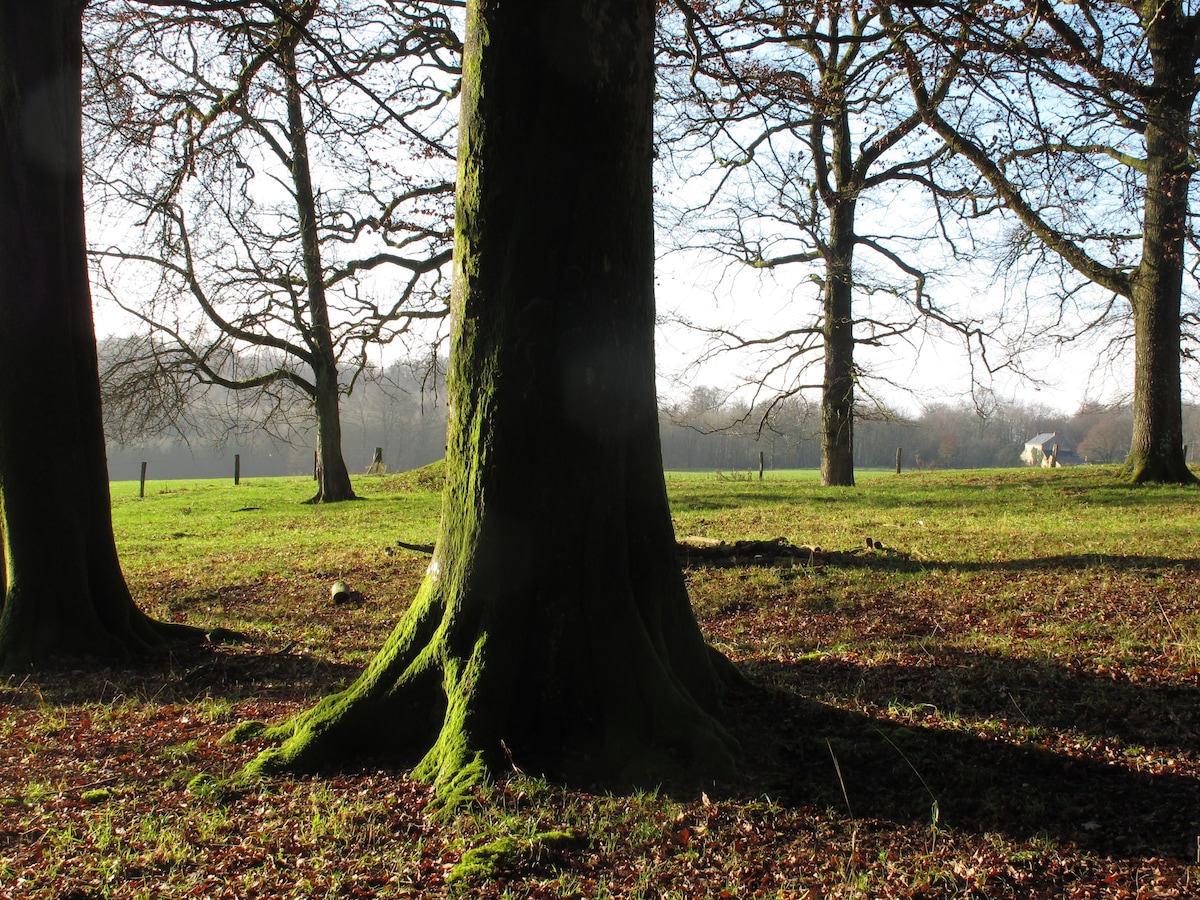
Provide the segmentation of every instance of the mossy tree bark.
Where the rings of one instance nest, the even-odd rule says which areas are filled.
[[[158,648],[176,628],[149,620],[133,603],[121,572],[113,539],[95,342],[85,256],[81,137],[81,0],[52,0],[39,4],[0,0],[0,485],[6,578],[0,621],[0,671],[11,672],[64,659],[126,656]]]
[[[515,6],[493,0],[474,0],[468,6],[460,143],[447,476],[439,538],[427,576],[411,608],[358,682],[268,734],[284,743],[261,756],[251,769],[308,768],[362,754],[408,760],[445,795],[512,762],[527,770],[568,778],[659,779],[689,772],[713,776],[731,770],[738,748],[718,720],[722,690],[737,673],[702,639],[680,574],[661,465],[655,398],[652,203],[653,0],[534,0]]]

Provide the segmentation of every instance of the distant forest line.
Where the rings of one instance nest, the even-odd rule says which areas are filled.
[[[1021,466],[1023,443],[1040,433],[1057,432],[1063,451],[1072,451],[1077,462],[1112,463],[1123,461],[1130,444],[1133,416],[1128,406],[1089,403],[1068,414],[1040,405],[1013,401],[981,412],[969,404],[942,403],[927,406],[914,416],[873,412],[857,421],[853,443],[856,468],[893,468],[900,448],[903,469],[955,469]],[[153,436],[121,434],[115,422],[109,433],[108,470],[112,480],[136,480],[145,460],[148,480],[232,477],[236,453],[243,478],[311,474],[314,440],[311,414],[300,406],[277,411],[267,428],[241,426],[260,417],[238,408],[236,396],[213,389],[177,419],[178,427]],[[757,471],[760,452],[767,469],[813,469],[820,467],[819,404],[795,400],[779,405],[763,423],[763,412],[727,397],[726,391],[698,386],[683,399],[662,404],[659,412],[664,467],[670,470]],[[388,472],[406,471],[444,456],[446,419],[445,392],[439,376],[405,362],[362,381],[342,401],[343,451],[352,473],[365,473],[379,447]],[[1190,447],[1200,438],[1200,406],[1184,406],[1185,436]]]

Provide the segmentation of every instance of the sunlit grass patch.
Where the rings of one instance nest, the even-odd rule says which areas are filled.
[[[753,560],[727,565],[689,564],[685,576],[701,628],[750,680],[728,697],[727,716],[743,745],[742,780],[732,783],[647,786],[642,792],[611,792],[598,785],[557,786],[528,771],[482,788],[477,803],[449,822],[426,815],[429,793],[385,757],[308,777],[242,785],[230,779],[259,748],[221,741],[242,720],[279,721],[355,677],[401,615],[425,572],[429,556],[399,546],[433,542],[440,510],[436,476],[358,479],[359,502],[311,508],[308,479],[151,483],[141,501],[130,483],[114,485],[114,517],[123,563],[139,604],[162,617],[244,631],[253,641],[136,669],[6,679],[0,691],[0,888],[21,896],[190,897],[928,897],[1189,896],[1196,891],[1190,861],[1200,829],[1200,509],[1194,488],[1127,488],[1109,468],[862,474],[858,489],[822,490],[814,473],[668,476],[676,533],[729,541],[778,538],[838,553],[825,562]],[[496,864],[456,881],[449,874],[476,849]],[[339,578],[360,595],[353,603],[333,605],[328,586]]]

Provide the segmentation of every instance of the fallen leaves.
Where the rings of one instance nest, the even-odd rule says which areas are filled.
[[[180,616],[230,609],[289,638],[250,648],[213,647],[158,669],[72,674],[0,684],[0,898],[440,897],[465,894],[445,881],[466,852],[506,836],[570,832],[577,842],[514,855],[493,877],[470,884],[469,896],[571,897],[972,898],[1181,898],[1197,895],[1191,862],[1200,828],[1200,670],[1193,609],[1200,573],[1165,561],[1154,574],[1108,562],[1094,567],[1004,566],[924,571],[902,557],[875,553],[842,568],[716,566],[688,572],[704,629],[737,660],[755,687],[730,700],[730,721],[746,749],[742,782],[637,796],[562,790],[522,776],[488,788],[478,808],[448,823],[427,816],[428,790],[380,760],[360,769],[232,788],[227,781],[259,748],[221,740],[239,721],[280,721],[353,676],[391,628],[398,610],[375,598],[354,609],[326,604],[286,574],[199,594],[184,581],[157,578],[153,589]],[[353,583],[404,593],[421,571],[390,559],[378,570],[353,571]]]

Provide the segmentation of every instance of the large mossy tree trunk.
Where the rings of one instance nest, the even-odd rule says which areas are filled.
[[[11,672],[64,660],[124,657],[159,648],[167,636],[180,630],[148,619],[133,603],[120,568],[113,538],[96,350],[85,256],[81,136],[81,0],[50,0],[38,4],[0,0],[0,501],[6,577],[0,621],[0,671]]]
[[[655,398],[652,209],[653,0],[533,0],[516,6],[496,0],[474,0],[468,6],[458,178],[447,476],[439,538],[428,573],[411,608],[363,676],[353,686],[267,734],[284,743],[260,756],[251,771],[308,768],[362,754],[418,762],[416,774],[435,783],[443,796],[513,762],[531,773],[631,781],[727,773],[738,748],[718,720],[723,689],[737,672],[702,639],[681,577],[662,471]]]

